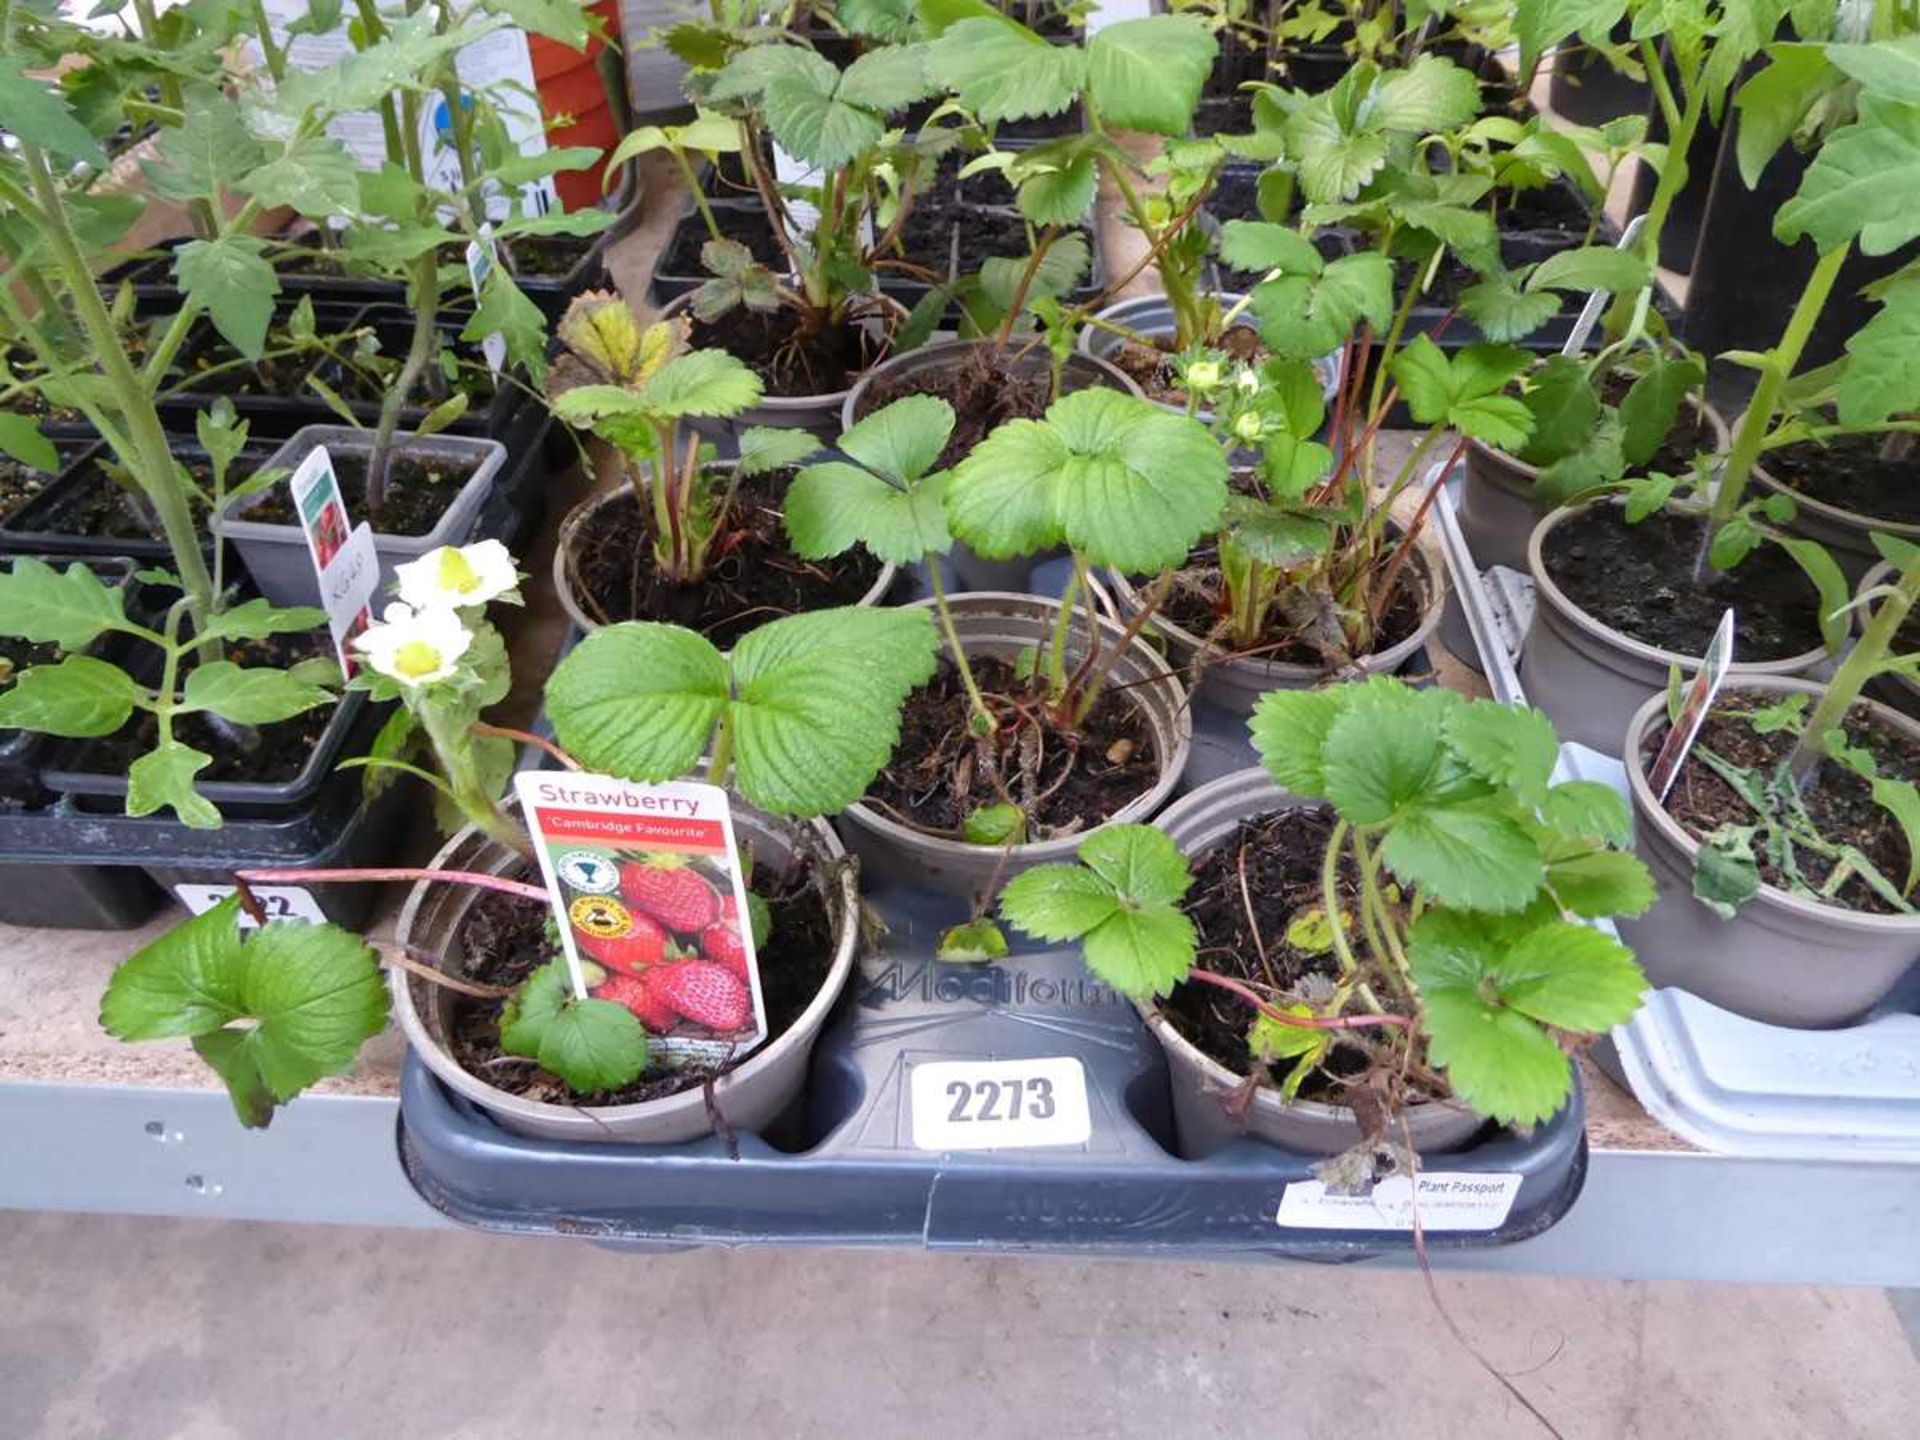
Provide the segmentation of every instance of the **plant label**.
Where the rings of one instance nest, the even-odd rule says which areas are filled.
[[[1392,1176],[1375,1183],[1368,1195],[1329,1194],[1322,1180],[1289,1183],[1275,1215],[1278,1226],[1303,1229],[1413,1231],[1417,1203],[1419,1226],[1423,1232],[1481,1232],[1495,1230],[1506,1221],[1524,1178],[1518,1173],[1421,1172],[1415,1181],[1405,1176]]]
[[[1084,1068],[1077,1058],[1067,1056],[1017,1060],[926,1061],[911,1066],[909,1099],[913,1145],[923,1151],[983,1150],[1085,1145],[1091,1137],[1091,1119]]]
[[[466,265],[476,305],[481,304],[483,286],[496,265],[492,228],[490,224],[481,226],[480,239],[468,244],[465,253]],[[498,376],[507,358],[505,336],[496,330],[484,337],[481,343],[483,353],[494,375]]]
[[[722,1064],[751,1050],[768,1032],[745,870],[735,840],[727,794],[720,787],[692,782],[643,785],[578,771],[521,771],[515,787],[531,831],[576,995],[623,1003],[643,1022],[653,1051],[671,1064]]]
[[[1565,356],[1576,356],[1582,353],[1594,327],[1604,312],[1611,298],[1611,291],[1597,290],[1589,294],[1561,352]],[[1634,216],[1624,228],[1615,248],[1624,251],[1636,240],[1645,220],[1645,214]]]
[[[308,546],[343,675],[351,678],[355,669],[349,641],[371,622],[370,603],[379,583],[380,566],[370,524],[364,521],[349,530],[348,514],[328,450],[318,445],[304,458],[289,481],[294,507]]]
[[[1658,801],[1664,801],[1691,748],[1732,663],[1734,642],[1735,617],[1733,609],[1727,609],[1705,653],[1702,667],[1686,690],[1677,715],[1672,716],[1670,729],[1649,773],[1648,782]]]
[[[298,920],[325,923],[328,918],[311,892],[298,886],[256,886],[249,887],[269,921]],[[204,914],[235,893],[235,886],[228,884],[178,884],[173,887],[176,897],[194,915]],[[237,918],[241,929],[255,928],[257,923],[243,908]]]

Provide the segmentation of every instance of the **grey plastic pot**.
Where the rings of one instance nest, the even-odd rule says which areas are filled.
[[[1689,675],[1699,669],[1702,659],[1642,643],[1596,621],[1572,603],[1547,572],[1542,556],[1545,539],[1559,525],[1590,506],[1558,508],[1539,521],[1529,541],[1528,564],[1537,591],[1534,614],[1521,653],[1521,675],[1528,700],[1552,718],[1562,740],[1576,742],[1607,755],[1619,756],[1628,724],[1649,695],[1664,693],[1672,666]],[[1756,679],[1816,675],[1828,662],[1826,650],[1817,648],[1784,660],[1731,665],[1727,684],[1745,685]]]
[[[1456,512],[1462,535],[1478,569],[1499,565],[1519,571],[1527,569],[1528,542],[1543,513],[1535,502],[1540,469],[1468,436],[1458,505]],[[1733,436],[1718,412],[1694,395],[1688,401],[1713,432],[1716,455],[1729,450]]]
[[[889,882],[950,895],[970,896],[999,877],[1003,880],[1042,863],[1068,861],[1093,828],[1067,836],[1006,847],[982,845],[930,835],[902,824],[864,802],[852,805],[838,818],[840,833],[867,873]],[[1104,825],[1145,822],[1174,792],[1189,756],[1193,730],[1186,691],[1157,652],[1138,636],[1110,672],[1109,686],[1124,686],[1150,726],[1161,769],[1155,785],[1110,816]],[[1047,644],[1058,608],[1056,601],[1026,594],[978,592],[949,597],[954,627],[968,656],[1012,661],[1023,651]],[[1079,610],[1068,628],[1068,660],[1083,654],[1087,636],[1084,610]],[[1103,645],[1118,645],[1125,636],[1122,627],[1104,618],[1100,622]],[[931,599],[915,603],[931,607]]]
[[[1867,914],[1802,899],[1767,885],[1729,920],[1722,920],[1692,894],[1692,876],[1699,845],[1657,801],[1647,780],[1642,744],[1665,720],[1665,697],[1657,695],[1638,708],[1627,729],[1625,762],[1636,822],[1637,849],[1654,874],[1659,899],[1645,915],[1615,922],[1654,985],[1682,988],[1719,1007],[1761,1022],[1800,1028],[1825,1028],[1851,1024],[1882,999],[1920,956],[1920,916]],[[1741,676],[1727,684],[1771,694],[1820,694],[1821,685],[1793,678]],[[1920,741],[1920,724],[1878,703],[1868,702],[1877,722],[1913,741]]]
[[[1920,718],[1920,684],[1903,675],[1890,673],[1868,681],[1867,689],[1871,697],[1910,717]],[[1862,576],[1855,589],[1855,600],[1876,586],[1893,583],[1897,577],[1891,564],[1882,560]],[[1855,634],[1863,630],[1869,616],[1866,607],[1855,607],[1850,616]]]
[[[785,822],[764,815],[736,798],[732,803],[736,837],[751,850],[755,863],[783,873],[806,853],[815,857],[824,897],[835,920],[835,947],[828,974],[819,992],[795,1022],[713,1083],[712,1092],[719,1113],[736,1129],[755,1132],[770,1123],[798,1096],[805,1082],[813,1046],[852,969],[859,928],[859,898],[854,872],[832,830],[821,822]],[[443,1045],[451,991],[396,969],[390,980],[394,1012],[410,1046],[445,1086],[485,1110],[510,1132],[546,1139],[667,1145],[697,1139],[715,1128],[701,1086],[650,1102],[590,1109],[536,1102],[498,1090],[461,1067]],[[457,942],[463,921],[484,892],[472,886],[419,882],[411,891],[397,921],[396,944],[449,973],[459,973],[465,961]],[[468,826],[434,857],[433,869],[519,873],[527,864],[519,855]]]
[[[583,500],[569,512],[560,525],[552,562],[553,585],[562,606],[574,626],[584,633],[591,633],[602,627],[600,622],[591,618],[576,593],[570,561],[574,547],[582,533],[602,510],[610,505],[631,499],[631,489],[624,483]],[[871,606],[881,603],[895,582],[899,571],[897,565],[886,563],[870,588],[858,601],[858,605]],[[716,462],[721,466],[732,467],[730,462]]]
[[[766,395],[752,408],[724,420],[691,419],[688,423],[705,435],[735,437],[746,428],[765,426],[802,429],[827,439],[837,436],[842,412],[853,385],[841,389],[809,395],[793,396]],[[876,292],[859,297],[866,313],[850,322],[865,330],[883,358],[893,335],[908,313],[895,299]],[[689,312],[694,292],[690,291],[673,299],[659,311],[662,319]]]
[[[1752,472],[1752,483],[1766,492],[1790,497],[1796,506],[1795,518],[1784,527],[1791,532],[1816,540],[1826,547],[1849,581],[1856,581],[1879,562],[1882,557],[1870,540],[1871,533],[1877,532],[1920,545],[1920,524],[1884,520],[1815,499],[1781,483],[1756,462]]]
[[[1257,1087],[1243,1120],[1228,1112],[1226,1102],[1244,1080],[1188,1041],[1154,1003],[1137,1007],[1167,1056],[1171,1072],[1176,1147],[1184,1158],[1201,1159],[1246,1133],[1293,1150],[1332,1155],[1350,1148],[1364,1138],[1350,1108],[1303,1100],[1285,1101],[1271,1085]],[[1228,839],[1243,821],[1308,804],[1279,787],[1266,771],[1255,766],[1218,778],[1180,798],[1154,821],[1191,860]],[[1483,1117],[1454,1102],[1432,1102],[1408,1108],[1405,1117],[1415,1149],[1425,1154],[1462,1148],[1486,1123]]]
[[[1078,343],[1082,353],[1108,360],[1129,342],[1124,336],[1102,326],[1113,326],[1149,338],[1172,337],[1176,332],[1173,310],[1164,295],[1149,295],[1119,301],[1102,309],[1082,331]],[[1330,400],[1338,386],[1338,360],[1329,355],[1313,361],[1314,367],[1321,379],[1324,395]],[[1240,294],[1223,291],[1211,297],[1223,314],[1246,297]],[[1184,407],[1163,402],[1155,402],[1174,413],[1186,414]],[[1211,422],[1211,412],[1203,409],[1195,413],[1204,422]]]
[[[1329,679],[1326,669],[1311,665],[1228,655],[1158,613],[1147,624],[1164,639],[1171,662],[1187,674],[1200,697],[1236,715],[1250,715],[1260,696],[1274,689],[1313,689]],[[1428,640],[1441,619],[1447,595],[1441,570],[1417,544],[1413,550],[1407,572],[1415,577],[1423,595],[1420,624],[1411,635],[1384,650],[1361,658],[1357,667],[1367,674],[1395,675]],[[1121,621],[1132,621],[1143,603],[1139,589],[1125,575],[1110,571],[1107,577]]]
[[[376,610],[393,582],[395,568],[443,545],[458,545],[467,542],[508,456],[505,445],[490,439],[439,434],[422,438],[404,432],[395,436],[395,453],[475,463],[474,470],[430,532],[416,536],[373,533],[381,572],[375,602]],[[321,596],[303,530],[296,524],[246,520],[246,512],[266,497],[246,497],[226,512],[221,532],[233,545],[264,597],[277,606],[319,605]],[[323,445],[333,454],[368,454],[372,448],[371,431],[342,426],[302,426],[258,468],[284,467],[291,473],[311,450]]]
[[[879,383],[898,383],[928,372],[952,368],[972,353],[996,343],[990,340],[953,340],[936,341],[885,360],[865,373],[847,394],[841,415],[841,429],[849,428],[865,414],[869,389]],[[1007,561],[990,560],[957,542],[947,558],[958,587],[970,591],[1023,591],[1029,589],[1033,569],[1064,550]],[[1062,367],[1062,394],[1101,386],[1141,397],[1142,391],[1126,373],[1105,360],[1086,354],[1073,354]],[[1017,347],[995,360],[997,365],[1024,377],[1045,374],[1050,359],[1041,348],[1023,354]]]

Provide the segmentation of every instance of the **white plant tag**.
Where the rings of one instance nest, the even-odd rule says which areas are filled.
[[[1323,1182],[1317,1180],[1289,1183],[1276,1213],[1277,1225],[1305,1229],[1413,1231],[1415,1186],[1407,1176],[1394,1176],[1376,1183],[1368,1196],[1329,1195]],[[1505,1223],[1524,1178],[1516,1173],[1422,1172],[1417,1179],[1420,1228],[1426,1232],[1490,1231]]]
[[[317,445],[302,461],[289,481],[294,509],[308,546],[343,675],[351,677],[356,666],[348,643],[371,619],[369,606],[379,582],[379,561],[370,525],[364,521],[350,530],[348,514],[328,450]]]
[[[300,920],[324,923],[328,918],[312,894],[302,887],[254,885],[249,888],[269,921]],[[237,891],[232,884],[178,884],[173,887],[176,897],[194,915],[205,914]],[[241,929],[256,928],[257,923],[242,907],[237,918]]]
[[[1683,764],[1725,679],[1733,660],[1735,613],[1730,607],[1724,614],[1703,658],[1703,665],[1686,690],[1679,715],[1674,721],[1649,773],[1648,782],[1657,799],[1663,802]]]
[[[515,787],[532,834],[577,996],[610,999],[632,1010],[647,1029],[650,1048],[670,1063],[720,1063],[746,1054],[768,1033],[746,887],[725,790],[693,781],[646,785],[581,772],[537,770],[517,774]]]
[[[914,1064],[910,1077],[910,1105],[913,1145],[928,1152],[1084,1145],[1092,1135],[1084,1067],[1076,1057],[1046,1057],[1034,1059],[997,1061],[977,1060],[931,1061]]]
[[[478,240],[468,243],[465,252],[465,261],[476,306],[481,303],[483,286],[496,264],[492,225],[486,224],[481,227]],[[506,342],[503,334],[496,331],[488,334],[481,341],[482,352],[496,377],[503,367],[506,359]]]
[[[1562,355],[1571,357],[1583,353],[1588,339],[1610,300],[1611,291],[1597,290],[1590,293],[1562,350]],[[1645,214],[1633,216],[1625,227],[1615,249],[1626,250],[1637,237],[1645,221]]]

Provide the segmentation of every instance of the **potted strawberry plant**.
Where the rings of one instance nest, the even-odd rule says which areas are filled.
[[[1313,692],[1274,692],[1254,715],[1251,732],[1265,768],[1224,777],[1182,798],[1156,822],[1088,836],[1074,864],[1031,869],[1006,886],[1000,913],[1019,930],[1047,942],[1078,940],[1091,973],[1135,1001],[1169,1055],[1180,1153],[1201,1157],[1245,1130],[1285,1147],[1329,1154],[1384,1142],[1422,1152],[1461,1148],[1487,1125],[1536,1126],[1565,1105],[1574,1082],[1567,1050],[1633,1015],[1646,982],[1628,949],[1587,920],[1642,910],[1653,896],[1646,868],[1619,848],[1629,833],[1625,804],[1604,785],[1551,781],[1559,744],[1541,714],[1379,678]]]
[[[1070,848],[1074,834],[1148,814],[1173,790],[1186,759],[1191,730],[1183,689],[1141,635],[1145,618],[1123,627],[1101,616],[1094,567],[1119,565],[1156,573],[1176,563],[1216,519],[1226,494],[1226,461],[1198,423],[1113,390],[1089,390],[1063,396],[1038,420],[1013,420],[991,432],[952,472],[936,469],[955,424],[951,408],[933,396],[906,397],[856,423],[839,445],[856,463],[832,462],[803,470],[789,499],[788,524],[800,553],[827,555],[859,543],[885,559],[926,562],[936,589],[920,606],[937,614],[947,646],[938,672],[906,701],[903,743],[841,823],[855,852],[884,873],[955,893],[971,893]],[[1060,601],[986,591],[947,597],[934,571],[954,538],[993,561],[1066,547],[1074,573]]]
[[[932,668],[933,634],[924,613],[847,608],[778,620],[746,636],[728,658],[692,632],[660,624],[618,624],[589,635],[553,673],[546,690],[561,762],[654,782],[690,773],[707,752],[706,777],[736,786],[738,829],[752,855],[753,895],[744,915],[694,869],[637,858],[621,866],[620,891],[636,916],[629,930],[592,950],[588,995],[575,994],[553,938],[546,889],[529,882],[531,841],[500,796],[516,732],[497,732],[477,718],[507,687],[505,649],[483,615],[487,602],[512,596],[518,576],[473,553],[448,549],[402,571],[402,600],[356,642],[368,665],[356,684],[398,701],[430,741],[437,770],[419,773],[468,823],[425,871],[249,872],[242,882],[416,878],[396,936],[391,1004],[416,1051],[441,1080],[519,1132],[558,1138],[672,1143],[704,1135],[717,1121],[755,1129],[783,1110],[802,1084],[813,1039],[850,971],[859,918],[853,876],[823,824],[789,818],[830,812],[858,794],[887,752],[901,697]],[[343,1070],[389,1015],[381,953],[339,927],[274,921],[249,936],[235,929],[244,893],[146,947],[119,967],[102,1004],[103,1024],[123,1040],[186,1034],[227,1084],[243,1124],[258,1125],[315,1079]],[[773,1034],[753,1053],[669,1069],[650,1056],[649,1035],[687,1021],[721,1032],[741,1021],[741,936],[754,927]],[[178,982],[180,957],[191,952],[235,977],[221,1005],[202,1005]],[[284,996],[330,995],[327,1013],[269,1002],[243,978],[271,966]],[[550,772],[564,789],[574,768]]]
[[[760,378],[725,350],[686,350],[686,318],[642,325],[621,297],[592,292],[576,300],[558,329],[564,352],[549,381],[557,415],[609,441],[620,457],[628,483],[584,501],[562,524],[554,558],[555,587],[573,623],[587,631],[631,618],[682,622],[725,648],[766,615],[880,601],[894,581],[894,567],[862,555],[822,565],[792,552],[781,529],[780,514],[791,468],[820,448],[806,431],[754,427],[742,433],[736,460],[715,461],[711,446],[682,430],[689,420],[729,417],[753,406],[760,394]]]

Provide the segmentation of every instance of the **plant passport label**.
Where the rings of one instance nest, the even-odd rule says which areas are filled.
[[[922,1061],[911,1066],[909,1102],[913,1145],[923,1151],[981,1150],[1084,1145],[1091,1137],[1091,1120],[1084,1068],[1078,1059],[1070,1056],[1014,1060]]]
[[[1376,1182],[1368,1195],[1331,1195],[1319,1180],[1288,1183],[1275,1216],[1278,1226],[1303,1229],[1413,1231],[1415,1202],[1414,1182],[1405,1176],[1393,1176]],[[1423,1232],[1470,1232],[1494,1230],[1505,1223],[1524,1178],[1516,1173],[1424,1172],[1418,1176],[1418,1219]]]
[[[348,514],[328,449],[318,445],[304,457],[289,481],[294,506],[318,580],[321,600],[344,675],[351,678],[355,669],[349,641],[371,622],[370,603],[379,582],[379,562],[369,522],[349,528]]]
[[[725,1064],[757,1046],[768,1032],[745,869],[736,843],[726,791],[694,781],[644,785],[582,772],[522,771],[515,787],[532,836],[576,995],[619,1002],[642,1020],[652,1052],[670,1064]]]
[[[296,920],[324,923],[329,919],[311,892],[300,886],[250,886],[256,900],[269,921]],[[184,883],[173,886],[177,898],[194,915],[204,914],[235,893],[235,886],[228,884],[195,884]],[[239,929],[256,928],[257,923],[243,908],[238,917]]]
[[[1664,801],[1725,679],[1733,659],[1735,624],[1735,612],[1730,608],[1724,613],[1703,657],[1702,667],[1688,687],[1648,776],[1648,783],[1658,801]]]

